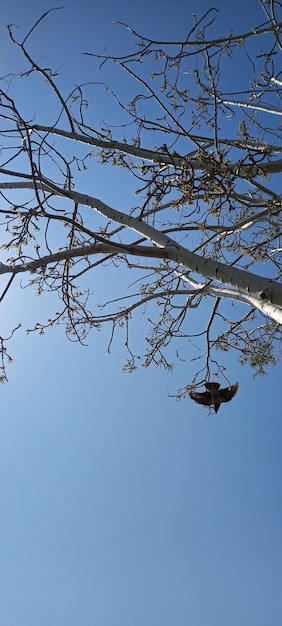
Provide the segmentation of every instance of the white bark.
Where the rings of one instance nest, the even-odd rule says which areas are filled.
[[[278,307],[271,304],[264,300],[259,299],[251,295],[252,294],[247,295],[241,292],[237,289],[233,289],[215,286],[210,284],[204,285],[193,280],[188,276],[178,273],[181,278],[191,286],[198,290],[205,288],[205,293],[212,296],[217,297],[234,300],[236,300],[261,311],[265,315],[271,318],[278,323],[282,325],[282,310]]]
[[[277,109],[273,107],[271,107],[267,105],[262,105],[254,103],[241,101],[237,101],[225,99],[221,100],[218,101],[220,102],[233,106],[241,108],[247,108],[272,114],[280,116],[282,115],[282,113],[281,109]]]
[[[166,235],[138,219],[115,209],[95,198],[75,191],[63,190],[41,176],[38,185],[44,191],[52,192],[59,196],[63,196],[79,204],[91,207],[108,219],[127,227],[153,243],[158,249],[145,246],[129,246],[112,243],[104,244],[103,249],[96,244],[71,251],[65,251],[39,259],[26,265],[24,270],[23,266],[13,267],[14,273],[27,270],[33,271],[36,267],[72,256],[85,256],[89,254],[95,254],[107,251],[138,255],[168,259],[173,261],[187,270],[205,277],[235,288],[233,299],[238,299],[237,295],[244,297],[244,301],[255,307],[276,321],[282,324],[282,285],[270,279],[259,276],[247,271],[236,268],[191,252]],[[33,182],[15,183],[5,183],[12,188],[26,188],[33,189]],[[9,268],[3,265],[0,269],[0,273],[6,273]],[[233,292],[229,290],[229,298]],[[219,294],[223,297],[224,291]]]
[[[71,140],[100,148],[106,150],[112,150],[138,158],[149,162],[166,164],[181,169],[191,169],[195,171],[205,171],[209,172],[214,170],[214,162],[208,159],[188,158],[174,154],[170,154],[166,152],[159,152],[148,150],[135,146],[113,140],[103,140],[93,137],[86,136],[75,132],[71,132],[56,128],[39,125],[35,125],[32,127],[35,131],[44,132],[53,135],[57,135]],[[255,177],[274,173],[278,173],[282,171],[282,159],[277,160],[271,160],[258,166],[252,164],[248,165],[243,165],[237,162],[228,164],[228,169],[230,173],[236,173],[239,177],[249,180]],[[226,175],[226,164],[222,165],[218,164],[218,171]]]

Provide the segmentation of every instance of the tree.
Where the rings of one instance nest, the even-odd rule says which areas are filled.
[[[66,97],[60,89],[60,75],[34,60],[28,49],[34,32],[51,12],[44,13],[22,40],[18,39],[14,27],[8,26],[11,39],[28,65],[23,72],[1,78],[0,103],[2,150],[0,173],[3,254],[9,255],[0,266],[0,273],[9,276],[0,300],[4,299],[19,273],[28,275],[27,285],[36,287],[38,294],[48,291],[57,293],[60,309],[46,321],[38,322],[32,330],[42,333],[49,327],[64,323],[68,338],[83,343],[89,331],[110,323],[109,348],[117,328],[123,328],[128,357],[123,369],[132,372],[140,361],[146,367],[155,364],[171,369],[166,349],[174,339],[177,344],[176,354],[181,358],[176,339],[189,341],[194,348],[192,358],[199,361],[193,384],[201,383],[212,374],[227,376],[225,352],[236,350],[241,363],[251,365],[256,373],[264,373],[267,365],[275,363],[280,355],[282,310],[281,259],[281,200],[276,176],[282,171],[280,133],[282,80],[276,68],[281,50],[280,2],[258,0],[264,12],[264,22],[245,32],[215,38],[217,10],[211,9],[195,21],[185,39],[178,41],[153,41],[124,25],[119,26],[130,31],[135,43],[133,51],[121,56],[101,55],[86,50],[88,60],[98,65],[103,73],[111,63],[125,76],[119,94],[102,82],[75,86]],[[115,207],[95,197],[95,183],[82,191],[83,176],[76,176],[92,167],[93,158],[106,167],[122,168],[129,190],[134,183],[138,200],[133,201],[129,212],[120,210],[117,190]],[[49,116],[43,120],[39,110],[23,113],[18,84],[19,76],[26,89],[32,83],[53,102]],[[149,332],[144,356],[135,355],[130,342],[130,320],[138,308],[148,315]],[[119,295],[99,308],[90,288],[101,269],[117,283],[116,273],[120,278]],[[94,128],[90,95],[103,88],[111,99],[115,124],[104,122]],[[2,338],[2,381],[6,380],[6,341]],[[127,103],[122,96],[128,85],[134,94]],[[121,292],[128,271],[131,288]],[[190,389],[188,384],[178,395],[185,396]]]

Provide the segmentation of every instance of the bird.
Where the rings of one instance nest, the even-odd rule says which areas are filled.
[[[192,389],[189,393],[190,398],[196,402],[203,405],[208,406],[213,406],[215,413],[217,413],[219,409],[221,403],[230,401],[234,397],[237,392],[239,386],[238,382],[225,388],[221,389],[219,383],[215,382],[208,382],[204,384],[207,390],[208,391],[202,392],[197,392]]]

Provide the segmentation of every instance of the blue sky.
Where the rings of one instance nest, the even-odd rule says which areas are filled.
[[[282,617],[282,554],[281,367],[269,368],[267,377],[255,379],[230,356],[230,378],[241,385],[234,401],[220,409],[216,419],[208,418],[202,408],[188,400],[178,403],[168,395],[194,378],[192,365],[179,363],[171,375],[156,369],[129,375],[120,373],[125,356],[122,339],[118,337],[109,356],[106,349],[108,332],[92,333],[85,348],[67,341],[61,328],[39,337],[18,331],[10,347],[15,362],[9,369],[9,384],[1,387],[2,409],[0,424],[0,626],[152,626],[250,626],[280,625]],[[212,3],[194,0],[167,2],[156,0],[142,3],[82,0],[78,3],[67,1],[64,9],[50,16],[34,41],[34,50],[61,68],[60,83],[70,89],[72,82],[89,79],[91,59],[80,56],[81,51],[100,51],[105,47],[126,50],[131,38],[112,23],[116,18],[151,36],[182,36],[191,24],[191,12],[204,12]],[[47,9],[57,4],[43,1],[24,3],[12,0],[2,8],[1,33],[1,75],[20,62],[9,42],[3,25],[13,22],[27,29]],[[1,331],[23,319],[25,327],[50,312],[53,298],[36,298],[32,291],[14,289],[0,308]],[[222,12],[217,31],[224,34],[232,27],[243,31],[265,20],[256,0],[229,2],[221,0],[216,5]],[[104,201],[116,202],[116,188],[110,189],[106,179],[96,180],[93,195],[104,194]],[[116,279],[109,268],[106,273],[109,291]],[[119,190],[118,203],[126,202],[127,189]],[[138,339],[140,332],[139,319],[132,328]],[[40,100],[40,94],[26,94],[27,102],[31,97]]]

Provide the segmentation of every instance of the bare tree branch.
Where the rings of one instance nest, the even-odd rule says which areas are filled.
[[[209,29],[216,26],[217,10],[211,9],[194,21],[183,41],[158,41],[139,34],[127,25],[118,24],[136,40],[134,51],[122,56],[87,52],[87,57],[103,71],[105,64],[113,63],[131,84],[132,100],[125,103],[122,90],[115,94],[110,86],[100,82],[77,85],[64,97],[56,72],[34,60],[28,48],[36,28],[43,26],[53,10],[43,13],[20,42],[15,36],[13,26],[8,27],[10,37],[25,61],[27,67],[19,76],[0,79],[1,152],[0,157],[0,225],[2,236],[0,273],[9,277],[0,297],[0,303],[17,284],[16,275],[26,275],[26,286],[35,286],[38,294],[52,292],[58,295],[59,310],[45,321],[37,322],[31,330],[41,331],[63,323],[69,339],[83,343],[89,331],[110,323],[109,350],[117,330],[124,331],[124,344],[128,354],[124,369],[132,372],[139,362],[148,367],[153,363],[171,369],[168,346],[178,344],[194,346],[189,358],[198,366],[193,385],[212,375],[228,377],[225,356],[232,348],[242,364],[253,366],[255,373],[261,373],[281,355],[282,291],[281,280],[282,206],[277,174],[282,172],[280,119],[281,85],[279,64],[282,3],[260,2],[266,22],[238,34],[232,32],[217,39],[209,36]],[[35,81],[43,78],[56,107],[55,122],[51,114],[31,111],[29,117],[21,112],[21,87],[32,76]],[[112,205],[96,192],[95,182],[103,165],[110,181],[112,166],[118,167],[129,189],[134,185],[136,193],[127,206],[121,208],[117,188]],[[93,126],[90,102],[94,94],[103,90],[112,101],[114,125],[103,121],[97,128]],[[139,311],[146,312],[149,329],[143,354],[135,354],[130,331],[132,318]],[[93,294],[89,286],[100,283],[92,277],[106,270],[116,276],[111,297],[103,301],[103,294]],[[245,66],[231,93],[228,88],[227,71],[230,75],[244,52]],[[6,380],[6,339],[1,339],[0,351],[2,355],[1,381]],[[177,394],[184,398],[190,390],[188,385]],[[178,347],[174,353],[181,359]]]

